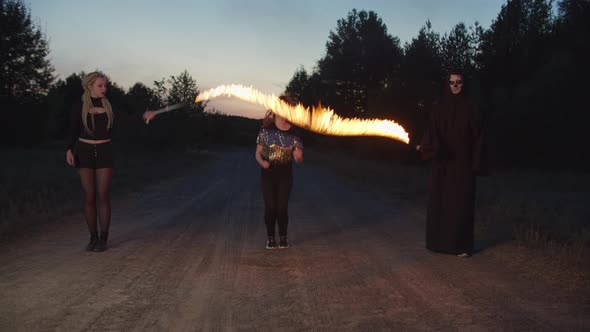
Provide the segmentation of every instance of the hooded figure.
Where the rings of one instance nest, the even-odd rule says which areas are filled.
[[[455,71],[449,74],[448,93],[437,103],[433,105],[433,109],[430,115],[427,129],[417,149],[421,152],[423,159],[432,159],[432,168],[427,215],[426,234],[426,247],[431,251],[469,256],[473,253],[474,208],[476,188],[475,177],[483,172],[484,134],[481,117],[476,105],[465,97],[463,74]]]

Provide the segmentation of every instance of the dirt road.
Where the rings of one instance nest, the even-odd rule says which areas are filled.
[[[23,238],[0,244],[0,330],[127,331],[205,331],[244,330],[271,331],[344,330],[367,331],[390,330],[590,330],[590,304],[588,294],[551,288],[541,281],[522,278],[516,268],[503,265],[491,255],[492,248],[467,259],[431,253],[424,249],[424,215],[422,209],[412,209],[393,198],[385,198],[375,193],[346,185],[328,171],[309,165],[297,166],[290,208],[290,235],[292,247],[286,250],[264,250],[263,204],[259,186],[259,172],[251,151],[240,150],[225,154],[198,173],[151,187],[142,192],[114,201],[110,248],[104,253],[83,252],[87,237],[82,215],[68,217]]]

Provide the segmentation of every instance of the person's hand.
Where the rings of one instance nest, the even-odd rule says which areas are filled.
[[[417,151],[420,151],[420,147],[421,149],[420,145],[417,145],[416,148]]]
[[[294,158],[297,163],[301,163],[303,160],[303,153],[302,149],[296,148],[295,148],[293,152],[293,154]]]
[[[265,160],[263,160],[261,164],[261,167],[265,169],[268,169],[270,166],[270,162]]]
[[[75,166],[75,161],[74,156],[71,150],[72,149],[68,149],[66,153],[66,160],[67,164],[71,166]]]
[[[150,110],[143,112],[143,118],[147,125],[150,121],[155,118],[157,114],[153,111],[148,111]]]

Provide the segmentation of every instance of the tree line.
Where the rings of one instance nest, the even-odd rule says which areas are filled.
[[[402,45],[398,37],[390,33],[377,12],[354,9],[336,23],[336,28],[329,33],[325,54],[310,71],[302,67],[296,69],[285,90],[308,106],[320,104],[331,106],[339,115],[361,117],[383,117],[395,119],[408,129],[413,143],[419,140],[432,104],[446,89],[446,74],[449,69],[460,69],[466,74],[468,92],[485,114],[492,154],[498,164],[509,166],[554,167],[587,167],[590,162],[581,145],[584,129],[590,119],[584,99],[588,69],[590,30],[590,2],[585,0],[508,0],[500,9],[498,15],[489,27],[483,27],[477,21],[470,25],[460,22],[443,34],[434,31],[428,19],[412,40]],[[55,79],[53,67],[48,59],[50,50],[47,38],[31,18],[30,12],[23,0],[0,0],[0,100],[6,125],[0,137],[3,145],[33,145],[45,140],[64,138],[70,104],[81,95],[81,78],[84,73],[75,73],[64,79]],[[185,71],[179,74],[153,82],[153,88],[138,82],[126,91],[109,80],[109,99],[129,114],[136,114],[146,109],[193,99],[199,92],[196,81]],[[202,113],[204,104],[193,104],[194,112],[185,112],[178,116]]]
[[[430,107],[447,89],[448,71],[455,68],[464,72],[468,83],[466,87],[471,97],[476,100],[486,117],[490,150],[493,159],[498,165],[537,167],[588,167],[590,160],[581,143],[584,130],[590,119],[585,100],[586,78],[589,72],[590,2],[582,0],[561,0],[556,5],[550,0],[509,0],[503,5],[490,27],[486,28],[475,22],[471,26],[459,21],[450,31],[443,34],[434,31],[428,20],[412,40],[402,45],[397,37],[389,33],[385,25],[376,12],[351,10],[346,18],[338,20],[336,29],[330,32],[326,46],[326,53],[309,73],[304,67],[297,68],[285,90],[309,106],[320,103],[331,106],[340,115],[362,117],[388,117],[399,121],[409,130],[413,144],[420,140]]]

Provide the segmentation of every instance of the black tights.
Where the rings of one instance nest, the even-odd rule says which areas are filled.
[[[275,224],[278,223],[279,233],[280,236],[286,236],[288,224],[288,202],[293,182],[292,174],[290,169],[283,170],[282,169],[262,170],[261,183],[265,206],[265,220],[268,236],[275,236]]]
[[[88,227],[91,234],[97,234],[97,214],[96,199],[98,194],[98,215],[100,222],[100,231],[107,233],[109,229],[111,216],[110,188],[113,172],[112,168],[91,169],[89,168],[80,168],[79,172],[82,186],[85,193],[85,214]]]

